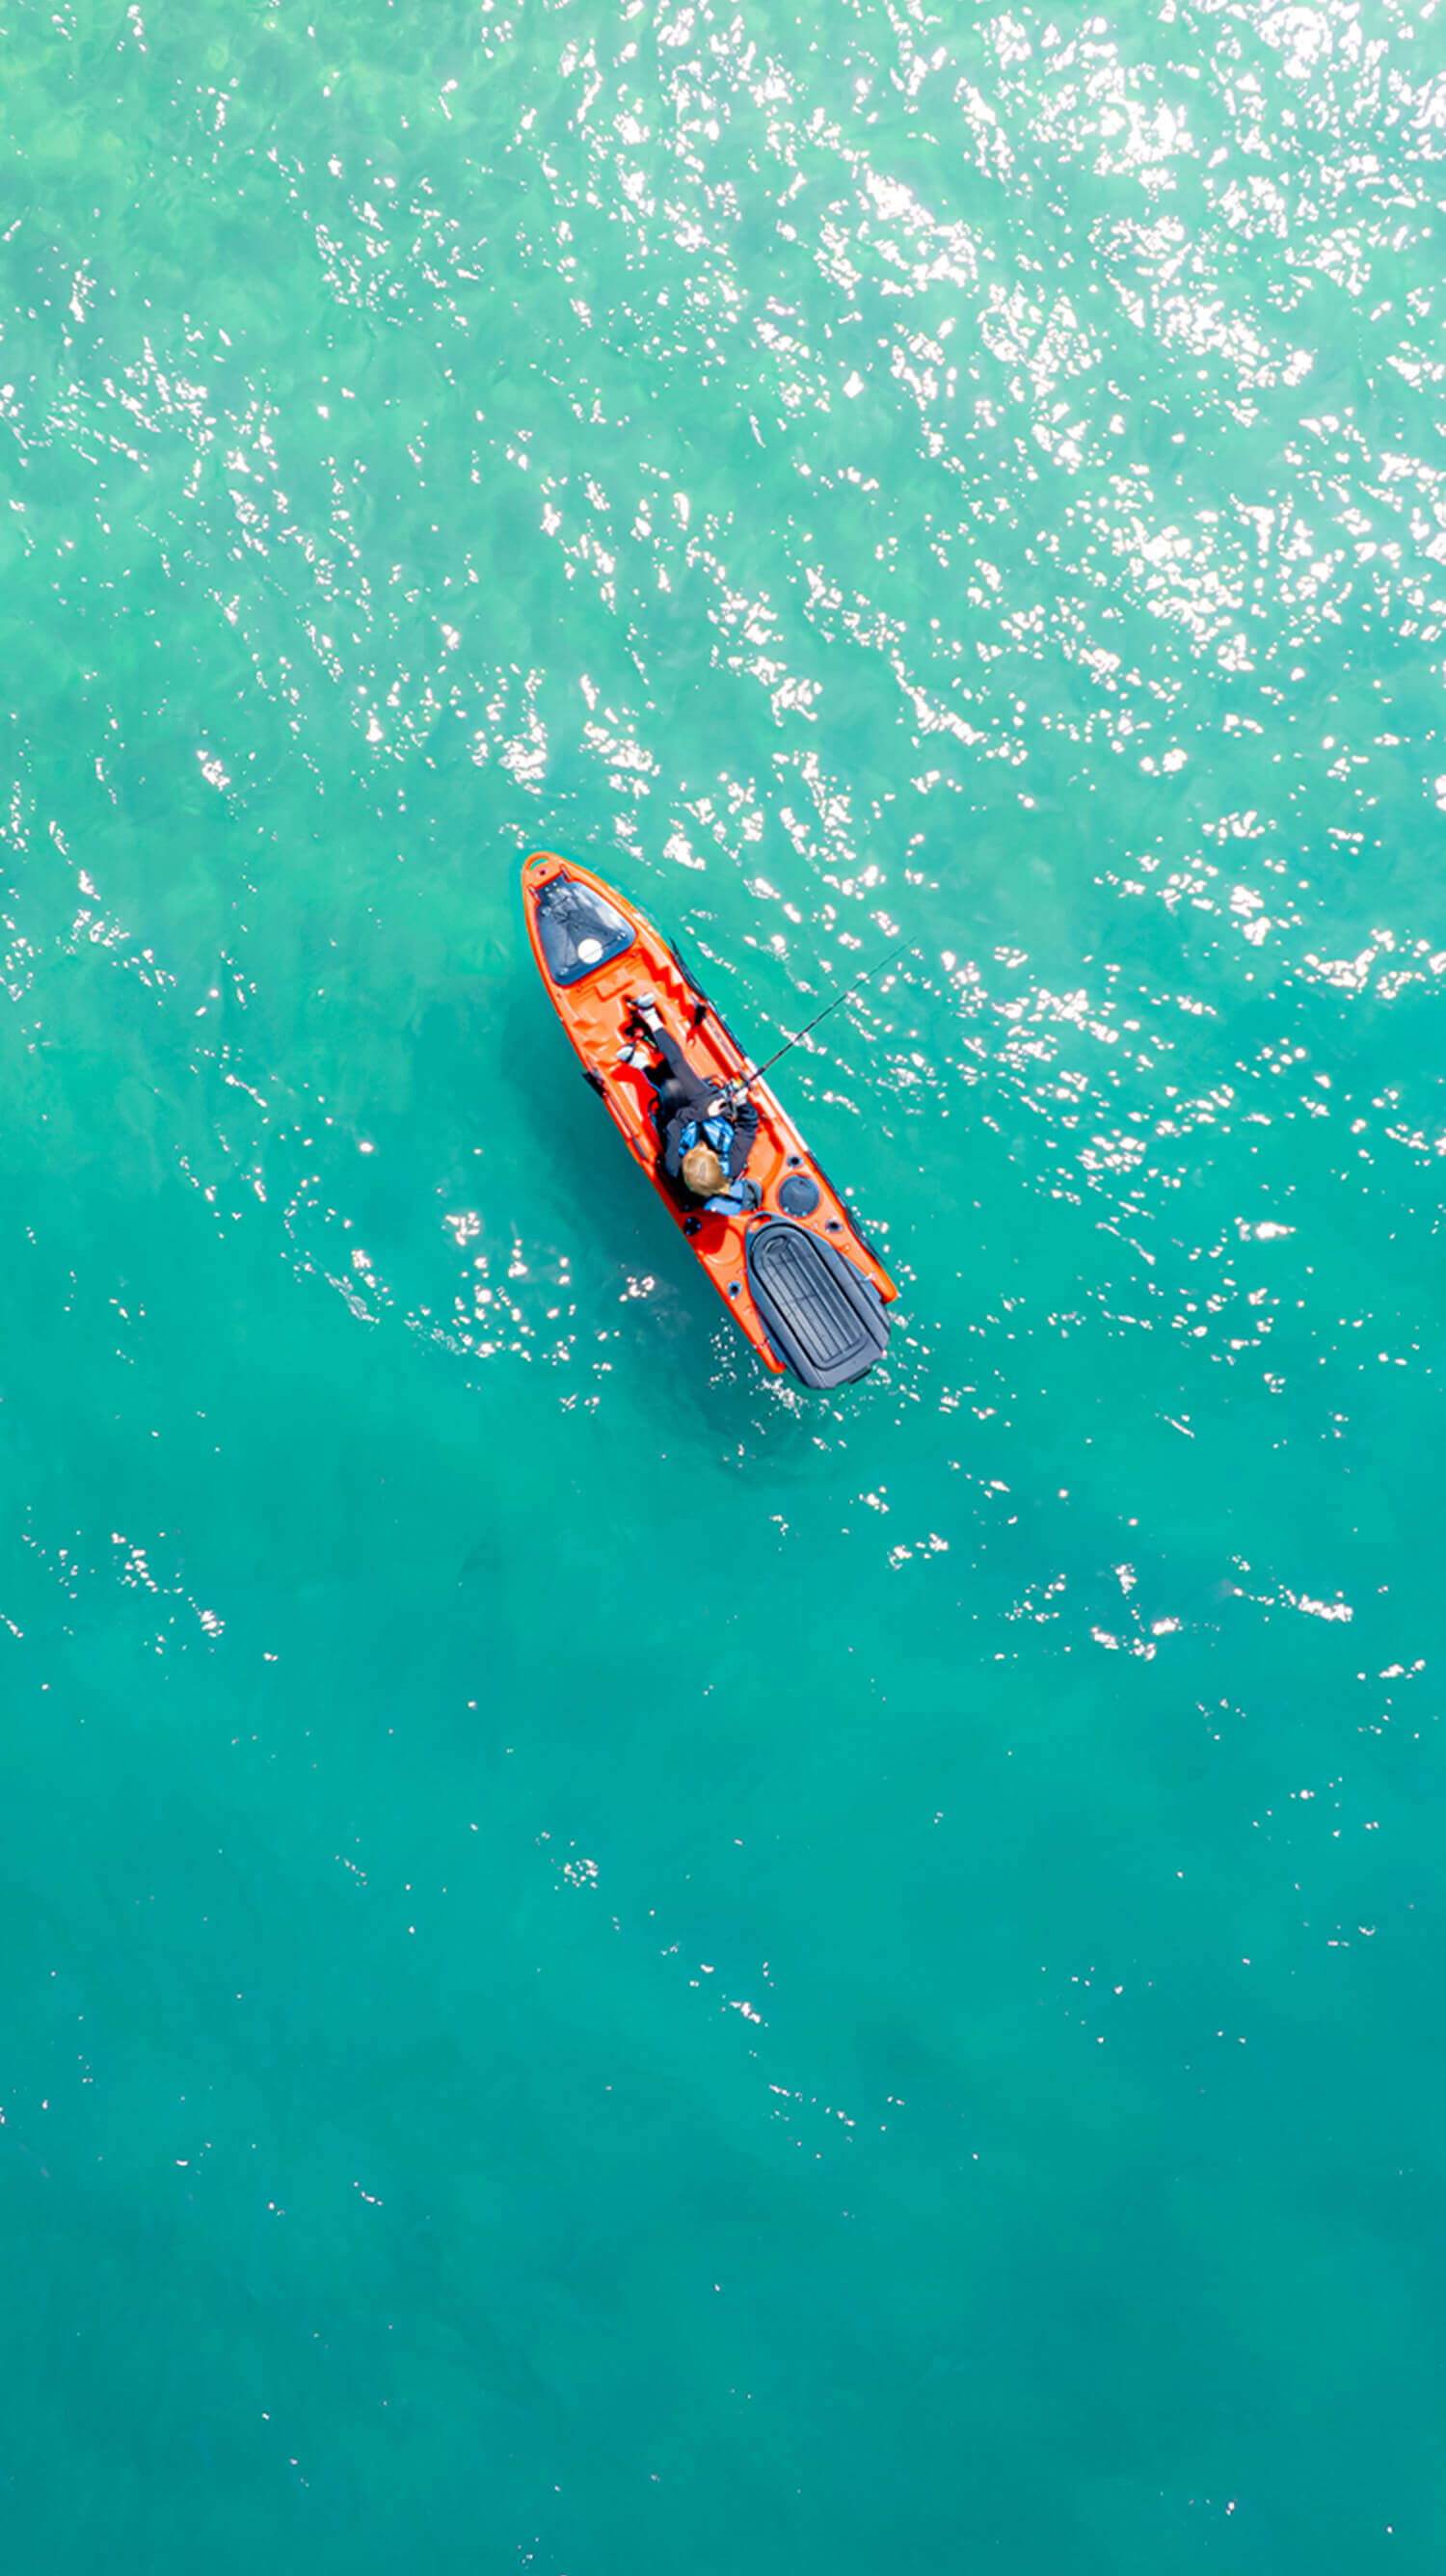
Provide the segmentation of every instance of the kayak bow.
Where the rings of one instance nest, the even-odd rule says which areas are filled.
[[[621,1063],[635,995],[651,991],[660,1017],[704,1080],[746,1080],[745,1054],[670,945],[635,907],[591,871],[544,851],[527,858],[522,879],[529,934],[538,967],[587,1078],[739,1325],[771,1373],[790,1371],[806,1386],[823,1390],[860,1378],[884,1355],[895,1286],[768,1085],[756,1077],[749,1085],[760,1119],[746,1174],[760,1193],[757,1207],[720,1212],[696,1204],[664,1175],[654,1107],[657,1093],[644,1064]]]

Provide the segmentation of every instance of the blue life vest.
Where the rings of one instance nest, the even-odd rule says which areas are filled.
[[[735,1132],[731,1122],[721,1117],[708,1117],[700,1123],[696,1119],[687,1121],[680,1130],[678,1147],[679,1161],[701,1141],[707,1144],[718,1156],[726,1175]]]
[[[704,1205],[707,1212],[727,1217],[745,1215],[761,1204],[761,1193],[758,1184],[743,1175],[726,1185],[724,1191],[706,1200]]]

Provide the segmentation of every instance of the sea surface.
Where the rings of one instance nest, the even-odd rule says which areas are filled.
[[[809,2576],[1437,2575],[1446,2559],[1446,2100],[1442,1173],[1446,1144],[1446,10],[1429,0],[971,8],[511,0],[4,2],[0,158],[0,2557],[15,2576]],[[902,1289],[888,1364],[834,1397],[766,1379],[582,1084],[528,956],[516,879],[534,845],[600,868],[680,939],[756,1057],[908,943],[777,1070],[776,1085],[885,1247]]]

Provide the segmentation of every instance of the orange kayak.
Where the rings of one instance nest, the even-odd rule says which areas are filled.
[[[889,1337],[888,1307],[897,1289],[766,1082],[751,1082],[760,1121],[745,1173],[758,1192],[757,1206],[722,1211],[693,1201],[664,1175],[654,1087],[645,1064],[619,1061],[631,1035],[633,998],[651,992],[660,1018],[703,1080],[747,1079],[745,1054],[669,943],[623,896],[590,871],[550,853],[536,852],[524,864],[522,879],[530,940],[540,973],[589,1081],[736,1321],[771,1373],[790,1371],[807,1387],[827,1389],[859,1378],[883,1356]]]

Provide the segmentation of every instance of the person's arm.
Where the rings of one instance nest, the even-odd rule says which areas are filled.
[[[760,1116],[757,1106],[749,1096],[733,1110],[734,1136],[728,1159],[728,1177],[736,1180],[744,1171],[758,1131]]]

